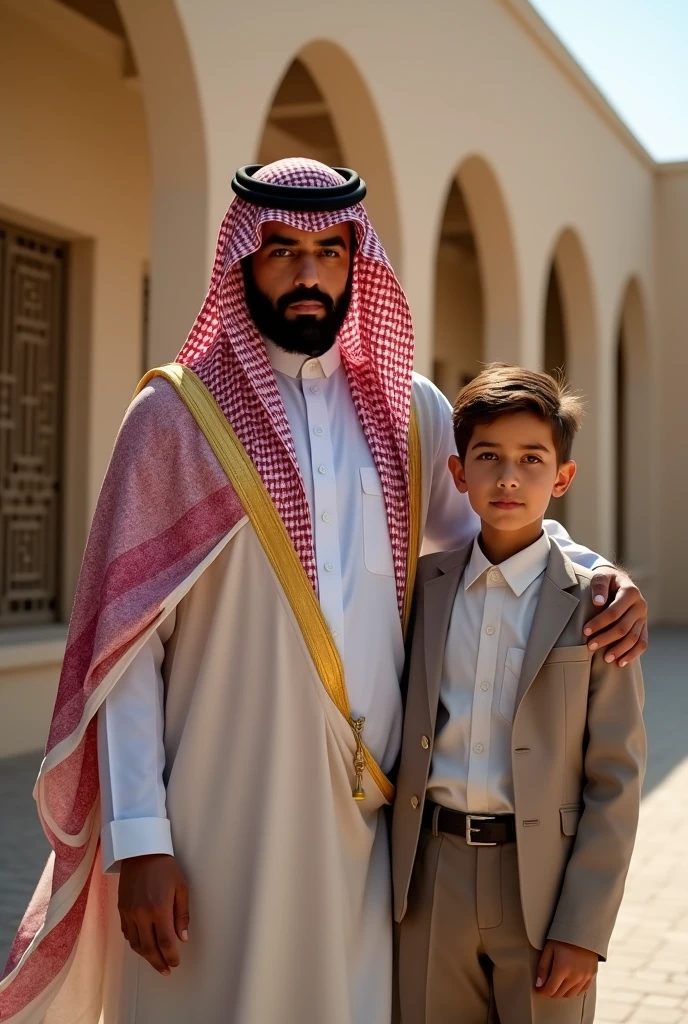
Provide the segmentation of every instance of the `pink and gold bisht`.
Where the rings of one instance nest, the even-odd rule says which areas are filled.
[[[265,349],[246,307],[240,261],[259,247],[262,222],[275,219],[303,230],[319,231],[338,223],[353,222],[357,238],[350,309],[338,339],[351,394],[382,482],[392,544],[400,615],[405,618],[418,545],[418,514],[409,496],[418,489],[411,480],[419,471],[418,441],[411,415],[413,334],[407,302],[360,202],[337,209],[307,210],[260,205],[241,197],[240,189],[221,227],[208,295],[176,363],[147,374],[125,416],[99,498],[82,567],[46,752],[35,789],[39,815],[53,851],[16,937],[0,987],[0,1022],[41,1022],[67,977],[80,991],[81,1021],[99,1021],[107,925],[107,880],[100,867],[100,823],[96,712],[150,633],[189,590],[231,535],[248,517],[292,606],[326,693],[357,734],[361,728],[352,720],[339,655],[318,606],[312,523],[286,416]],[[347,176],[310,160],[285,160],[252,172],[256,182],[282,187],[346,191]],[[357,743],[359,789],[363,763],[387,802],[394,790],[363,744]],[[73,1020],[68,1014],[46,1019]]]

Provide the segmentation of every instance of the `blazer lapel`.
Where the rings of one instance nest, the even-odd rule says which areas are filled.
[[[577,584],[577,578],[570,561],[552,540],[550,554],[524,656],[517,694],[515,712],[517,710],[545,661],[570,619],[579,602],[568,590]]]
[[[427,581],[424,588],[424,644],[428,702],[431,723],[434,730],[439,699],[444,655],[449,626],[455,598],[472,545],[453,553],[437,565],[439,575]]]

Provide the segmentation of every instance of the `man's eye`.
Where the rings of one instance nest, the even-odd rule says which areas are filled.
[[[273,250],[270,254],[271,257],[283,257],[292,255],[291,250],[283,248],[284,249],[279,249]]]
[[[320,253],[323,257],[332,258],[338,258],[341,254],[335,250],[324,250]]]

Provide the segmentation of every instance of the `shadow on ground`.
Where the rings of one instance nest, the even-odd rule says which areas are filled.
[[[0,762],[0,953],[0,965],[4,964],[14,933],[46,861],[49,848],[41,829],[31,793],[41,759],[40,753]],[[643,661],[646,689],[646,721],[649,745],[649,762],[643,795],[652,791],[688,754],[688,630],[656,629],[652,633],[651,646]]]

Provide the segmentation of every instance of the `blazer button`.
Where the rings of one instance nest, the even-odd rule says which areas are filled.
[[[411,805],[414,810],[417,809],[419,805],[419,801],[418,797],[414,795],[411,799]]]
[[[421,745],[424,750],[427,750],[429,747],[429,738],[425,735],[423,735],[421,739]]]

